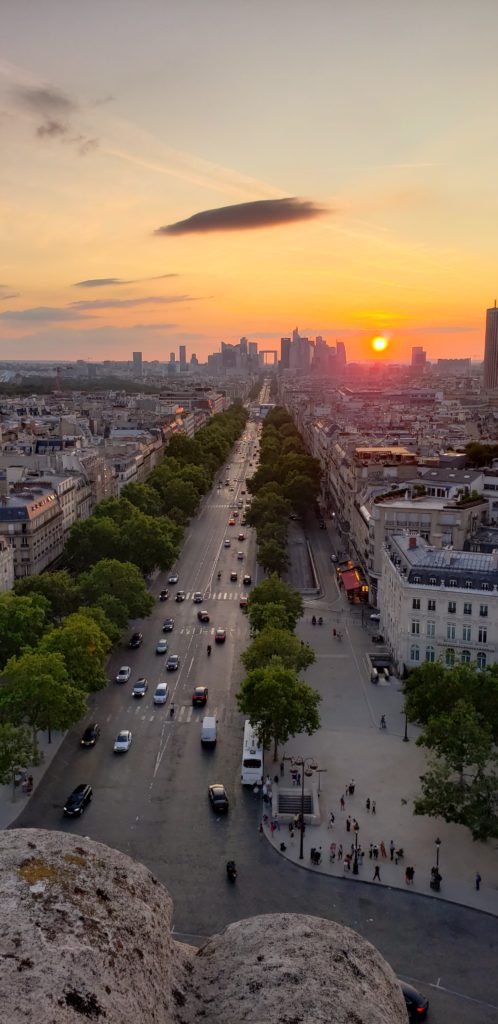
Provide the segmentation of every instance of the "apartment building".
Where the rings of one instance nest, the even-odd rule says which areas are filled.
[[[12,589],[14,581],[14,552],[12,547],[5,536],[0,536],[0,592],[8,591]]]
[[[386,542],[380,584],[380,601],[382,612],[382,631],[400,673],[425,661],[441,661],[447,668],[459,663],[474,664],[480,669],[498,661],[498,555],[434,548],[419,536],[404,533],[390,536]]]

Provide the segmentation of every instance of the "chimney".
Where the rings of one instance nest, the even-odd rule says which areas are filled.
[[[416,548],[417,546],[417,537],[415,536],[411,536],[408,538],[409,542],[409,549],[412,550]]]

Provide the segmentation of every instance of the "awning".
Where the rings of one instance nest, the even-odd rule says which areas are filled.
[[[353,570],[349,570],[342,573],[341,576],[344,587],[346,591],[349,591],[357,589],[362,585],[360,577],[357,571],[354,568]]]

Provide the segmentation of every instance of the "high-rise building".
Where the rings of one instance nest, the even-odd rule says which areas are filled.
[[[337,341],[336,343],[337,363],[339,368],[343,369],[346,367],[347,363],[346,348],[344,342]]]
[[[258,347],[257,342],[249,342],[248,344],[249,356],[251,356],[256,357],[258,352]]]
[[[493,390],[498,388],[498,311],[496,301],[493,308],[487,308],[486,319],[485,348],[484,359],[484,388],[487,390]]]
[[[246,337],[241,337],[239,342],[240,354],[244,356],[247,356],[248,352],[248,341]]]
[[[426,365],[426,353],[422,346],[413,346],[412,351],[411,364],[412,368],[422,370]]]
[[[184,345],[180,345],[179,348],[179,359],[180,367],[182,367],[186,365],[186,346]]]
[[[280,369],[288,369],[290,365],[290,359],[291,337],[282,337],[280,344],[281,348],[280,359]]]
[[[133,371],[135,376],[141,377],[143,372],[142,359],[142,352],[133,352]]]

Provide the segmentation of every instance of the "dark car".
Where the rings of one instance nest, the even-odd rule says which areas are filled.
[[[185,591],[178,591],[176,594],[176,599],[175,597],[176,602],[181,602],[185,601],[185,597],[186,597]]]
[[[91,800],[93,795],[93,791],[91,786],[87,784],[79,784],[73,791],[68,798],[64,806],[64,815],[70,817],[81,815],[87,805]]]
[[[230,574],[230,581],[235,582],[237,581],[238,575],[237,577],[237,572],[233,571]]]
[[[243,584],[247,586],[250,585],[251,585],[252,581],[251,575],[247,574],[243,576]]]
[[[159,598],[160,601],[166,601],[169,596],[169,591],[168,589],[164,589],[160,591]]]
[[[180,659],[178,655],[172,653],[168,658],[166,665],[166,671],[175,671],[179,668]]]
[[[94,746],[100,734],[100,727],[97,723],[93,723],[86,728],[81,739],[81,746],[88,748]]]
[[[135,649],[140,647],[143,642],[143,635],[139,632],[135,632],[132,636],[129,642],[129,648]]]
[[[227,793],[225,787],[221,784],[211,784],[208,789],[209,797],[212,806],[216,811],[227,812],[229,804]]]
[[[206,609],[202,609],[197,612],[197,617],[200,622],[205,623],[209,623],[210,621],[210,617]]]
[[[372,643],[377,644],[384,644],[384,638],[382,634],[372,634],[371,639]]]
[[[399,982],[401,987],[405,1001],[410,1021],[422,1020],[426,1018],[429,1006],[429,1000],[410,985],[402,981]]]
[[[239,603],[239,607],[245,611],[248,607],[248,601],[247,597],[241,597]]]
[[[203,706],[207,703],[208,695],[208,688],[204,686],[197,686],[194,690],[192,696],[192,704],[195,706]]]
[[[148,688],[148,680],[145,678],[139,678],[133,688],[132,693],[133,697],[142,698],[145,694]]]
[[[173,630],[174,626],[174,619],[171,617],[167,617],[164,621],[162,629],[163,632],[170,632]]]
[[[219,644],[221,643],[225,643],[226,637],[226,630],[223,628],[217,628],[215,632],[215,642]]]

